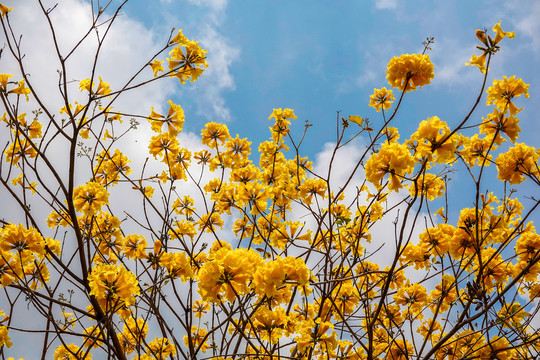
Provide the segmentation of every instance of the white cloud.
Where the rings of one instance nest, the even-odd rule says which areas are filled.
[[[474,83],[479,76],[480,72],[477,67],[465,66],[465,63],[469,61],[475,50],[473,42],[470,46],[466,46],[454,39],[442,38],[436,40],[436,44],[432,47],[433,51],[429,52],[430,57],[435,66],[435,77],[433,83],[447,86],[450,85],[463,85],[469,83]]]
[[[226,8],[227,4],[227,0],[190,0],[188,1],[192,3],[199,6],[205,6],[211,9],[213,13],[217,13],[221,12]]]
[[[15,33],[23,33],[21,45],[24,56],[23,60],[37,94],[44,99],[45,103],[59,110],[63,105],[58,86],[58,71],[61,70],[61,65],[55,52],[49,28],[39,6],[33,3],[21,2],[10,14]],[[96,77],[101,76],[103,80],[109,82],[113,91],[119,90],[138,69],[145,68],[142,75],[147,77],[152,73],[147,65],[151,53],[158,48],[152,31],[124,15],[116,19],[105,41],[98,59]],[[75,0],[65,0],[51,11],[51,17],[59,45],[61,54],[65,59],[73,48],[91,27],[91,10],[87,3]],[[91,33],[66,60],[66,71],[69,95],[77,98],[79,94],[78,85],[79,81],[90,77],[97,44],[95,33]],[[166,97],[174,90],[166,80],[140,88],[136,91],[128,92],[113,106],[129,105],[129,113],[148,113],[151,105],[166,101]],[[2,66],[16,73],[16,67],[14,61],[8,61],[8,54],[4,54]],[[102,25],[99,29],[99,34],[103,37],[107,25]],[[106,20],[105,15],[100,22]]]
[[[240,49],[234,46],[231,42],[219,29],[223,21],[226,17],[225,12],[227,4],[227,0],[190,0],[191,3],[207,9],[198,23],[205,24],[196,36],[196,40],[199,40],[202,46],[209,51],[207,54],[209,67],[199,79],[193,89],[193,99],[197,104],[197,112],[210,121],[226,122],[230,121],[232,117],[224,99],[224,92],[235,90],[235,84],[230,68],[233,62],[237,60],[240,54]]]
[[[522,34],[530,38],[532,42],[534,50],[540,50],[540,40],[538,34],[540,31],[540,23],[538,20],[540,17],[540,2],[534,1],[531,7],[528,6],[523,9],[522,7],[518,7],[518,9],[524,10],[521,16],[517,16],[516,25],[516,30],[518,34]]]
[[[218,32],[214,26],[206,26],[199,36],[201,43],[208,51],[208,59],[209,67],[202,76],[198,79],[198,85],[195,90],[196,95],[195,99],[199,106],[198,112],[204,116],[209,120],[227,122],[231,120],[231,115],[222,93],[235,89],[234,79],[230,71],[230,66],[238,57],[240,53],[239,49],[231,45],[227,38]]]
[[[397,0],[375,0],[375,7],[378,9],[395,9],[397,6]]]

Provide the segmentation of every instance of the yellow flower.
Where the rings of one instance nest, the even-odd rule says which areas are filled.
[[[153,106],[151,109],[151,113],[148,118],[151,123],[152,130],[161,133],[163,124],[167,124],[168,131],[172,136],[176,136],[182,129],[184,121],[184,111],[180,106],[173,103],[170,99],[168,102],[170,106],[166,117],[162,115],[155,112]]]
[[[242,166],[238,168],[244,168],[245,162],[244,164],[243,160],[247,160],[251,152],[250,146],[251,142],[246,139],[247,138],[240,139],[238,135],[233,139],[229,139],[225,144],[226,148],[228,149],[225,153],[225,157],[229,157],[233,159],[236,163],[242,163]]]
[[[113,184],[117,183],[121,175],[127,175],[133,172],[128,165],[129,161],[127,157],[121,153],[117,148],[114,153],[112,157],[108,151],[109,150],[104,150],[96,156],[97,163],[94,169],[94,175],[96,182],[105,185]]]
[[[523,322],[524,318],[529,316],[530,314],[526,312],[521,304],[515,302],[513,303],[506,303],[497,313],[497,323],[505,327],[512,329],[523,329]]]
[[[155,60],[149,64],[151,66],[152,70],[154,73],[154,77],[157,77],[157,73],[160,71],[164,71],[164,69],[162,65],[163,61],[160,61],[156,59],[157,60]]]
[[[343,316],[353,313],[360,300],[360,295],[355,285],[349,281],[347,282],[343,282],[336,286],[334,290],[331,295],[334,302],[334,306],[336,307],[338,311],[337,318],[342,320],[347,319]]]
[[[410,184],[409,188],[411,196],[424,196],[430,200],[440,197],[444,194],[445,190],[445,184],[443,180],[435,175],[430,173],[424,173],[418,180],[416,189],[414,183]]]
[[[348,121],[351,122],[355,123],[360,126],[362,126],[364,121],[360,116],[356,115],[352,115],[348,117]]]
[[[284,309],[280,307],[271,310],[263,306],[258,308],[254,315],[252,317],[252,331],[256,331],[262,340],[266,340],[275,345],[283,335],[286,325],[288,321],[288,317]]]
[[[512,102],[512,98],[519,97],[523,94],[527,98],[529,98],[528,87],[529,89],[529,84],[524,83],[522,79],[513,76],[509,78],[503,75],[503,80],[499,80],[495,79],[492,86],[488,88],[487,105],[494,104],[497,108],[499,110],[504,113],[508,110],[512,116],[523,109],[517,108]]]
[[[308,285],[310,276],[310,272],[301,258],[287,257],[283,259],[279,256],[274,260],[260,265],[254,274],[253,282],[252,286],[261,299],[265,296],[269,299],[275,299],[278,303],[282,301],[285,302],[289,301],[291,296],[291,289],[293,285],[301,288]]]
[[[206,145],[211,148],[217,148],[218,144],[217,142],[220,141],[221,144],[225,143],[230,137],[228,129],[225,125],[216,123],[212,121],[211,123],[207,123],[205,128],[201,132],[202,139],[202,143]]]
[[[19,134],[20,130],[31,138],[38,138],[42,137],[42,125],[37,120],[33,120],[30,124],[26,119],[26,113],[22,113],[18,115],[16,120],[18,124],[18,128],[15,127],[15,123],[9,122],[4,117],[4,121],[10,126],[12,130],[15,134]]]
[[[179,221],[174,223],[175,227],[173,229],[175,230],[169,230],[169,235],[170,235],[172,239],[177,239],[182,236],[186,235],[193,239],[197,233],[197,231],[193,223],[189,221],[185,220],[184,220]]]
[[[413,357],[414,353],[414,349],[412,345],[408,341],[400,339],[396,339],[391,342],[390,349],[388,350],[387,359],[392,360],[407,360]]]
[[[440,284],[436,285],[435,289],[431,291],[430,296],[433,302],[429,305],[434,314],[436,311],[441,312],[445,312],[449,309],[451,304],[455,301],[458,296],[458,292],[456,288],[456,281],[453,275],[447,274],[442,275],[442,280]]]
[[[374,94],[370,96],[370,101],[369,106],[374,107],[378,113],[381,110],[387,110],[391,108],[391,104],[395,99],[393,93],[391,89],[387,90],[384,86],[382,89],[374,89]]]
[[[205,352],[210,348],[208,341],[207,330],[204,328],[198,328],[197,326],[193,325],[191,329],[190,336],[184,335],[183,339],[186,346],[190,346],[189,341],[191,336],[192,347],[194,347],[196,351],[200,351]]]
[[[334,325],[329,322],[322,321],[321,318],[317,318],[315,321],[311,320],[302,324],[298,332],[300,335],[293,339],[296,341],[298,350],[301,352],[310,348],[318,347],[318,351],[322,351],[324,353],[331,353],[337,346],[336,332],[333,330],[331,334],[328,332],[334,329]]]
[[[21,158],[25,159],[30,158],[36,158],[38,154],[35,146],[25,139],[16,138],[14,142],[9,145],[9,146],[4,152],[6,156],[5,162],[11,162],[12,165],[18,164]]]
[[[35,229],[31,227],[27,229],[21,224],[17,225],[13,224],[8,224],[0,229],[0,251],[2,255],[8,252],[13,251],[17,253],[16,258],[18,259],[18,263],[23,267],[33,262],[37,259],[44,259],[46,253],[45,246],[46,245],[45,241],[39,232]]]
[[[505,36],[509,38],[513,38],[515,37],[515,33],[513,32],[504,32],[501,28],[501,21],[500,21],[491,29],[496,32],[496,36],[494,40],[492,41],[496,44],[502,40]]]
[[[414,155],[416,159],[422,159],[426,158],[434,161],[438,163],[451,163],[455,158],[455,153],[457,142],[457,136],[453,136],[447,138],[450,133],[450,129],[447,124],[436,116],[426,119],[420,123],[417,131],[411,135],[411,139],[406,143],[415,151]],[[445,139],[447,140],[443,143],[441,142]]]
[[[7,326],[0,326],[0,347],[7,346],[8,348],[12,346],[14,344],[10,341],[10,337],[8,335],[8,330]]]
[[[540,249],[540,236],[533,230],[524,233],[520,236],[516,242],[515,251],[520,260],[528,261],[527,260],[532,261],[537,253]]]
[[[227,300],[232,302],[236,297],[251,292],[247,282],[252,280],[256,269],[263,261],[259,254],[251,249],[245,249],[241,248],[233,250],[223,247],[212,254],[212,258],[201,267],[198,274],[198,291],[204,301],[213,302],[217,302],[224,297]]]
[[[13,8],[6,8],[8,7],[2,4],[0,4],[0,8],[1,16],[3,17],[9,12],[13,10]]]
[[[82,346],[89,348],[97,348],[102,345],[105,338],[105,330],[101,329],[96,325],[84,329],[85,339]]]
[[[99,78],[99,83],[96,91],[93,90],[93,86],[94,84],[91,79],[87,79],[80,81],[79,86],[80,91],[87,90],[90,94],[99,95],[107,95],[111,92],[109,84],[103,81],[101,77],[97,77]]]
[[[125,237],[122,251],[124,255],[125,255],[130,259],[136,258],[139,259],[147,259],[146,251],[147,243],[146,239],[139,235],[135,234],[132,234]]]
[[[489,166],[492,155],[487,153],[488,149],[494,150],[494,145],[492,143],[491,139],[487,137],[481,138],[476,134],[475,134],[470,138],[462,136],[461,141],[463,144],[463,149],[459,151],[459,153],[463,159],[469,166],[473,166],[485,163],[486,166]]]
[[[178,152],[179,148],[179,143],[175,135],[168,133],[161,133],[152,137],[149,146],[149,152],[156,158],[163,153],[165,159],[167,159],[167,155],[171,154],[175,157]]]
[[[537,150],[522,143],[517,143],[505,153],[501,153],[497,158],[496,161],[498,172],[498,178],[503,181],[508,181],[512,184],[519,184],[525,180],[525,175],[530,176],[532,175],[539,176],[539,168],[538,162],[540,155],[540,151]]]
[[[93,356],[85,350],[81,349],[75,344],[72,343],[68,345],[59,345],[55,351],[53,357],[54,360],[90,360]]]
[[[409,284],[404,286],[400,288],[394,296],[394,299],[398,305],[407,306],[411,312],[413,314],[421,317],[421,313],[424,307],[426,306],[428,297],[427,296],[426,289],[421,285],[417,283],[411,285]]]
[[[387,67],[387,79],[390,85],[406,92],[428,84],[434,77],[434,66],[431,62],[429,55],[411,54],[405,54],[398,57],[395,57],[391,59]]]
[[[520,120],[516,117],[511,115],[507,116],[496,108],[494,108],[493,112],[486,117],[488,118],[483,118],[484,122],[481,124],[479,129],[481,133],[485,134],[491,138],[495,137],[494,142],[499,145],[506,140],[502,137],[502,133],[506,134],[512,142],[515,142],[521,130],[518,124]]]
[[[213,232],[217,230],[216,227],[218,227],[222,228],[224,223],[219,214],[215,213],[208,214],[204,214],[198,222],[199,230],[203,230],[207,232]]]
[[[494,26],[493,29],[496,33],[495,39],[488,35],[486,37],[486,31],[478,29],[476,31],[476,37],[482,42],[483,46],[477,46],[477,48],[483,51],[483,54],[479,56],[473,54],[471,60],[464,65],[477,66],[483,74],[486,72],[486,58],[487,54],[493,54],[499,50],[499,46],[496,44],[499,42],[506,36],[513,39],[516,35],[512,32],[503,32],[500,26],[500,20],[499,23]]]
[[[9,78],[13,77],[13,74],[0,74],[0,89],[1,91],[5,91],[7,90],[7,86],[8,80]],[[2,5],[0,4],[0,6],[4,6]]]
[[[272,118],[277,122],[283,121],[289,119],[295,119],[298,117],[294,114],[294,110],[289,108],[281,109],[283,108],[279,108],[277,109],[273,109],[273,111],[271,115],[270,115],[268,119],[271,120]]]
[[[419,235],[420,241],[418,245],[419,246],[425,249],[425,255],[442,256],[448,252],[452,245],[452,238],[454,234],[454,227],[450,225],[446,224],[440,224],[435,227],[427,229]]]
[[[98,264],[92,270],[88,276],[88,280],[91,290],[90,295],[94,295],[99,302],[104,304],[106,308],[110,308],[107,304],[114,305],[120,300],[126,306],[132,305],[135,301],[135,297],[140,294],[138,283],[136,276],[122,266]]]
[[[415,163],[414,159],[410,154],[406,146],[394,142],[392,143],[384,143],[379,151],[371,156],[366,163],[366,179],[378,187],[381,187],[381,180],[386,174],[390,174],[390,183],[388,187],[391,190],[397,190],[402,187],[401,182],[401,178],[408,173],[412,173],[414,164]]]
[[[206,55],[207,51],[203,49],[199,46],[197,41],[189,41],[183,34],[181,29],[176,37],[172,39],[171,43],[175,43],[179,44],[168,54],[172,57],[168,61],[169,70],[172,71],[170,75],[172,77],[177,77],[182,84],[190,78],[193,83],[199,77],[208,65],[206,61]]]
[[[472,66],[477,66],[483,74],[484,73],[486,72],[485,64],[486,62],[486,53],[485,53],[480,56],[474,55],[473,53],[471,60],[470,59],[468,63],[465,63],[465,65]]]
[[[325,181],[321,179],[306,179],[299,187],[299,195],[303,200],[306,205],[310,205],[312,201],[312,196],[317,195],[323,198],[326,196],[327,185]]]
[[[146,320],[139,318],[135,321],[134,317],[130,317],[125,320],[122,333],[119,335],[119,339],[125,351],[129,354],[136,350],[136,347],[145,342],[146,335],[148,334],[148,324]]]
[[[193,304],[192,309],[193,312],[197,318],[202,318],[204,314],[206,314],[210,309],[210,304],[206,302],[204,302],[200,300],[196,300]]]
[[[275,119],[274,125],[270,128],[273,140],[277,143],[283,142],[283,138],[290,132],[289,125],[290,127],[290,119],[297,119],[293,109],[286,108],[286,109],[279,108],[277,109],[273,109],[273,113],[269,116],[268,120]]]
[[[167,269],[168,271],[168,276],[173,279],[180,278],[184,282],[193,277],[193,272],[189,261],[185,253],[176,252],[172,253],[168,253],[164,252],[160,257],[159,261],[159,265]]]
[[[176,43],[180,45],[184,45],[190,41],[185,37],[181,28],[178,32],[178,33],[171,41],[171,43]]]
[[[176,199],[174,202],[172,206],[175,213],[180,215],[191,216],[195,210],[194,203],[194,199],[189,196],[185,196],[181,199]]]
[[[19,80],[18,87],[15,88],[7,92],[21,95],[25,95],[26,99],[26,101],[29,101],[28,93],[29,95],[31,92],[31,90],[24,85],[25,80],[24,79],[20,81]]]
[[[85,213],[88,217],[95,215],[101,208],[103,206],[108,203],[109,194],[103,185],[95,182],[88,182],[87,184],[77,187],[73,192],[73,203],[76,210],[80,212]]]

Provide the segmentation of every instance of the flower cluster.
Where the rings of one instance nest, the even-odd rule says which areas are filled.
[[[103,309],[114,312],[120,309],[131,306],[135,303],[135,298],[140,292],[136,275],[127,270],[123,266],[98,264],[92,270],[88,277],[89,286],[91,290],[89,295],[93,295],[100,303]]]
[[[388,82],[391,86],[399,89],[399,90],[407,92],[423,86],[429,84],[434,77],[434,67],[428,55],[412,54],[407,54],[392,58],[388,64],[386,73]]]
[[[76,210],[88,216],[94,216],[102,207],[108,203],[109,194],[103,185],[92,181],[78,187],[73,192],[73,204]]]
[[[171,41],[171,44],[177,44],[168,54],[172,57],[167,59],[170,72],[169,76],[178,78],[182,84],[187,80],[194,81],[199,77],[208,66],[206,59],[206,55],[207,51],[203,49],[199,46],[198,41],[194,41],[187,39],[183,34],[181,29],[178,33]],[[154,64],[153,69],[156,72],[157,67]]]
[[[15,282],[28,283],[31,289],[36,289],[48,282],[50,277],[48,268],[46,265],[50,254],[60,255],[60,241],[48,238],[44,238],[35,228],[27,228],[22,225],[8,224],[0,229],[0,284],[5,287]]]
[[[491,29],[496,33],[494,39],[488,34],[486,30],[476,30],[476,36],[483,46],[477,46],[477,48],[483,51],[483,54],[479,56],[473,54],[471,60],[467,63],[465,65],[477,66],[483,74],[487,72],[486,63],[486,56],[496,53],[499,49],[498,43],[505,37],[512,38],[516,37],[514,32],[504,32],[501,28],[500,21]]]

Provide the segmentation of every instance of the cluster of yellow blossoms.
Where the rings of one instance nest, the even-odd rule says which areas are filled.
[[[431,62],[429,55],[421,54],[406,54],[391,59],[387,67],[387,79],[390,85],[402,91],[408,92],[406,91],[416,90],[417,87],[421,87],[429,84],[434,77],[434,66]]]
[[[182,84],[186,82],[186,80],[195,81],[204,71],[208,66],[206,59],[206,50],[201,48],[197,41],[193,41],[186,38],[180,29],[178,33],[170,42],[170,45],[176,45],[169,53],[172,58],[167,59],[168,63],[169,71],[167,75],[171,77],[177,77]],[[164,71],[162,61],[156,59],[149,64],[153,71],[155,77],[160,72]]]
[[[258,146],[259,159],[251,159],[251,141],[230,134],[226,125],[210,122],[201,131],[202,150],[195,152],[183,147],[180,138],[185,119],[183,108],[169,100],[166,116],[152,108],[146,117],[154,134],[147,147],[162,174],[133,178],[130,159],[112,146],[117,140],[113,124],[120,123],[123,113],[97,107],[105,120],[99,132],[88,105],[68,104],[60,111],[73,126],[73,140],[96,141],[94,153],[81,146],[81,154],[89,158],[91,175],[87,182],[64,190],[66,201],[49,202],[53,209],[46,224],[58,234],[63,226],[77,243],[71,258],[77,258],[85,275],[81,280],[69,264],[63,267],[60,241],[44,237],[36,228],[6,223],[0,230],[0,280],[2,287],[24,288],[35,291],[51,280],[48,266],[53,259],[60,266],[56,274],[85,290],[90,305],[84,311],[64,299],[50,301],[64,307],[54,323],[60,336],[77,330],[81,346],[63,339],[54,352],[54,359],[90,359],[102,349],[131,356],[137,360],[204,357],[222,360],[231,355],[254,359],[280,358],[361,360],[372,358],[403,360],[429,353],[426,358],[529,359],[540,351],[522,299],[532,302],[540,298],[540,239],[517,197],[478,193],[475,207],[462,209],[453,226],[442,208],[433,215],[429,206],[447,194],[447,170],[461,161],[473,177],[494,162],[500,180],[516,185],[530,178],[538,183],[540,151],[516,142],[519,135],[517,97],[529,97],[528,85],[514,76],[497,80],[487,90],[487,104],[494,108],[471,137],[462,134],[463,124],[453,128],[435,115],[422,121],[411,137],[401,143],[398,129],[386,125],[395,117],[385,117],[395,98],[391,89],[375,89],[368,104],[383,116],[385,124],[370,138],[374,141],[357,165],[365,171],[365,183],[357,185],[355,198],[347,198],[344,187],[335,187],[328,178],[315,174],[311,163],[288,148],[293,121],[297,117],[292,109],[274,109],[270,117],[270,138]],[[3,153],[10,169],[23,172],[11,180],[13,185],[45,197],[22,169],[40,157],[41,124],[22,115],[3,114],[2,120],[10,127],[11,141]],[[389,85],[403,94],[429,84],[434,77],[434,67],[427,54],[408,54],[390,59],[386,72]],[[195,81],[206,68],[206,52],[180,32],[170,41],[169,76]],[[395,253],[383,269],[374,260],[380,240],[373,241],[372,232],[393,209],[406,207],[395,219]],[[127,233],[127,220],[115,216],[111,193],[124,185],[142,201],[141,214],[127,211],[130,218],[145,234]],[[485,54],[470,61],[487,73],[486,63],[506,34],[497,24],[495,39],[477,30]],[[81,81],[78,86],[93,102],[115,93],[101,77]],[[1,96],[30,95],[23,82],[9,83],[10,75],[0,74]],[[412,212],[427,210],[425,227],[416,241],[407,233]],[[351,121],[361,126],[360,132],[374,132],[366,120],[354,115],[343,121],[343,132]],[[482,330],[463,318],[482,307]],[[9,319],[0,328],[0,346],[10,346]],[[185,183],[193,183],[202,200],[182,193]],[[494,160],[492,155],[508,138],[513,145]],[[150,62],[155,77],[164,70],[161,60]],[[417,281],[409,274],[418,270],[426,279]],[[511,301],[505,295],[511,287],[516,295]],[[393,191],[403,198],[392,204]],[[11,10],[0,4],[3,17]],[[161,196],[153,198],[155,187]],[[92,320],[92,327],[81,327]]]
[[[41,234],[34,228],[27,228],[22,225],[8,224],[0,228],[0,282],[3,287],[8,286],[13,283],[27,284],[31,289],[37,289],[49,281],[49,272],[46,263],[51,254],[60,255],[60,241],[48,238],[43,238]]]

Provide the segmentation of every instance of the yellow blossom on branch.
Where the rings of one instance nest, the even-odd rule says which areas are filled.
[[[31,90],[29,88],[25,87],[25,81],[24,79],[20,81],[19,82],[17,87],[13,89],[8,91],[8,93],[12,93],[20,95],[25,95],[26,99],[26,101],[29,101],[28,93],[29,95],[31,92]]]
[[[4,92],[7,91],[7,87],[8,79],[14,76],[12,75],[14,74],[0,74],[0,91]]]
[[[102,206],[106,205],[108,201],[109,194],[103,185],[95,182],[89,182],[86,184],[78,187],[74,190],[73,195],[73,203],[76,210],[80,212],[84,213],[88,216],[91,216],[95,214],[100,210]]]
[[[2,4],[0,4],[0,8],[1,16],[3,17],[9,12],[13,10],[13,8],[9,8],[6,6]]]
[[[206,127],[201,131],[202,143],[207,146],[214,149],[218,147],[218,140],[222,146],[226,140],[230,139],[229,129],[223,124],[219,124],[214,122],[206,123]]]
[[[473,54],[471,60],[464,65],[477,66],[483,74],[486,72],[486,58],[488,54],[493,54],[499,50],[499,46],[497,45],[504,37],[513,38],[516,36],[513,32],[503,32],[500,25],[501,21],[500,21],[491,29],[496,32],[494,39],[483,30],[477,29],[476,32],[476,36],[483,46],[477,46],[477,48],[483,51],[483,54],[479,56]]]
[[[92,79],[87,79],[80,81],[79,85],[79,89],[82,91],[84,90],[89,92],[90,94],[95,95],[107,95],[111,92],[109,84],[103,81],[101,77],[97,77],[99,78],[99,83],[96,90],[93,90],[93,85],[96,83],[91,80]]]
[[[8,335],[8,330],[7,326],[0,326],[0,347],[7,346],[8,348],[12,346],[13,344],[11,341],[10,337]]]
[[[487,89],[487,105],[494,104],[498,110],[504,113],[508,110],[512,116],[523,109],[518,108],[513,104],[512,100],[523,95],[527,98],[529,98],[528,87],[530,86],[521,79],[514,76],[508,78],[504,75],[502,80],[495,79],[492,86]]]
[[[386,72],[388,81],[391,86],[399,89],[399,90],[407,92],[423,86],[429,84],[434,77],[434,66],[431,61],[429,55],[413,54],[406,54],[392,58],[388,64]]]
[[[178,35],[173,38],[171,42],[173,44],[179,44],[168,53],[172,57],[167,59],[169,68],[171,72],[169,76],[178,78],[183,85],[186,80],[196,81],[197,79],[208,66],[206,59],[206,55],[207,51],[203,49],[199,46],[198,41],[194,41],[188,40],[183,34],[180,29]]]
[[[525,176],[540,176],[539,171],[539,166],[538,162],[540,155],[540,151],[532,147],[530,147],[522,143],[517,143],[505,153],[500,154],[495,161],[497,165],[498,173],[498,178],[503,181],[508,181],[512,184],[518,184],[525,181]]]
[[[103,307],[110,309],[119,305],[118,300],[121,305],[130,306],[135,302],[135,297],[140,294],[138,283],[136,276],[122,266],[113,265],[97,264],[92,270],[88,277],[89,285],[91,289],[90,295],[94,295]]]
[[[164,116],[155,112],[153,108],[151,108],[151,113],[148,118],[151,124],[152,130],[156,132],[161,133],[163,124],[167,124],[167,130],[172,136],[176,136],[182,129],[184,121],[184,112],[180,105],[176,105],[170,100],[168,100],[169,106],[167,116]]]
[[[406,145],[402,145],[396,142],[392,143],[384,143],[379,151],[371,156],[366,163],[365,171],[367,180],[376,186],[381,187],[381,182],[383,177],[388,174],[390,178],[390,183],[388,187],[391,190],[397,190],[402,187],[401,180],[406,174],[412,173],[415,162]]]
[[[369,106],[375,108],[377,112],[383,110],[387,110],[391,108],[391,104],[395,99],[392,90],[390,89],[387,90],[385,86],[381,89],[374,89],[374,94],[370,96]]]
[[[161,72],[165,70],[164,69],[162,65],[163,61],[160,61],[156,59],[157,60],[155,60],[149,64],[152,69],[152,70],[154,73],[154,77],[157,77],[157,73],[161,71]]]

